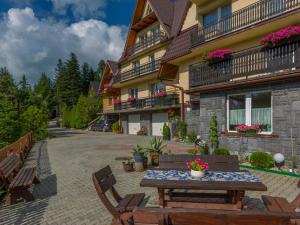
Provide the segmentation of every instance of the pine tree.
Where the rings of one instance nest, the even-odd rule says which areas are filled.
[[[19,113],[23,110],[25,110],[31,103],[31,98],[32,92],[31,87],[28,81],[27,80],[25,73],[22,77],[21,81],[19,82],[18,87],[17,94],[16,94],[18,105],[18,109]]]
[[[92,68],[90,68],[88,63],[84,63],[82,67],[81,74],[82,72],[82,75],[83,91],[84,95],[88,95],[89,85],[90,87],[90,82],[94,80],[94,73]]]
[[[216,149],[216,147],[217,149],[219,145],[218,134],[218,130],[217,126],[218,126],[217,122],[217,118],[215,113],[214,113],[211,118],[210,123],[209,134],[209,138],[212,150]]]
[[[95,81],[100,81],[103,73],[104,72],[105,64],[106,64],[104,60],[100,60],[98,64],[97,70],[95,71],[94,78]]]

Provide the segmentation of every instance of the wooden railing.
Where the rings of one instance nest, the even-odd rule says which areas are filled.
[[[167,36],[163,33],[161,32],[156,35],[151,36],[146,39],[135,44],[131,47],[127,49],[127,56],[130,56],[134,54],[139,51],[146,49],[155,45],[165,40],[166,40]]]
[[[160,59],[156,59],[158,60],[141,65],[140,66],[135,68],[119,74],[119,76],[117,75],[114,80],[115,84],[117,82],[121,82],[139,77],[159,70],[160,66]]]
[[[140,109],[158,107],[171,106],[175,106],[179,105],[179,95],[177,94],[168,94],[167,96],[161,97],[150,97],[146,98],[138,99],[134,102],[130,103],[131,102],[121,102],[121,104],[115,105],[115,110],[119,110],[136,109]]]
[[[193,48],[209,40],[217,37],[223,35],[228,34],[235,31],[250,25],[266,20],[270,19],[274,17],[285,13],[289,11],[300,7],[300,0],[261,0],[257,2],[239,10],[235,12],[230,16],[226,17],[215,23],[210,24],[191,33],[191,44]]]
[[[0,162],[8,156],[8,155],[15,154],[19,155],[21,158],[24,157],[24,152],[25,152],[31,148],[33,144],[33,139],[32,132],[30,132],[15,142],[1,149],[0,150]]]
[[[256,75],[266,76],[271,75],[289,72],[300,68],[300,41],[297,41],[280,46],[271,48],[259,47],[254,48],[235,53],[230,59],[214,63],[210,63],[206,62],[190,66],[190,87],[202,86],[224,82],[228,82],[239,79],[247,79]]]

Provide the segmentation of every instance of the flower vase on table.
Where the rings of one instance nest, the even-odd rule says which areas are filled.
[[[208,169],[208,163],[205,163],[203,162],[199,159],[195,159],[195,160],[191,162],[187,162],[187,166],[191,171],[191,176],[196,179],[199,179],[205,176],[205,173]]]

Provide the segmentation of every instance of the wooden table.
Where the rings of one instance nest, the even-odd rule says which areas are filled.
[[[163,208],[167,207],[174,208],[197,208],[214,209],[237,210],[242,210],[242,200],[244,197],[246,191],[266,191],[267,187],[263,183],[259,182],[214,181],[182,180],[170,180],[148,179],[143,178],[140,184],[141,187],[153,187],[158,189],[159,201],[159,205]],[[225,191],[224,194],[216,193],[194,193],[174,192],[173,189],[189,190],[212,191]],[[219,199],[223,199],[225,201],[220,203]],[[165,192],[170,189],[172,191]]]

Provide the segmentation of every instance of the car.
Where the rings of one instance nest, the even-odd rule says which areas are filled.
[[[94,131],[107,132],[111,132],[112,130],[112,124],[116,121],[112,120],[106,120],[100,119],[102,120],[98,120],[92,125],[91,130]]]

